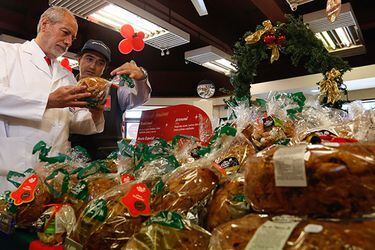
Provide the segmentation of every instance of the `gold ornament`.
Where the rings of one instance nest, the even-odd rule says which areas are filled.
[[[277,61],[278,60],[280,55],[279,51],[279,47],[275,44],[270,44],[272,45],[268,45],[268,49],[269,47],[272,51],[271,58],[271,64],[275,61]]]
[[[330,71],[326,72],[326,79],[323,80],[319,82],[320,89],[320,93],[319,98],[321,99],[327,96],[327,103],[331,103],[333,104],[340,100],[341,98],[341,93],[339,89],[335,80],[337,77],[341,77],[341,75],[342,75],[340,71],[334,68]]]
[[[258,42],[265,33],[269,33],[274,34],[276,31],[272,24],[270,20],[267,20],[262,23],[264,27],[263,29],[260,29],[251,34],[245,38],[246,44],[254,44]]]
[[[341,11],[341,0],[328,0],[327,3],[326,9],[328,20],[333,23],[338,17]]]
[[[261,24],[265,27],[262,29],[260,29],[251,34],[245,38],[246,44],[254,44],[260,41],[261,38],[265,33],[274,34],[276,33],[276,29],[273,26],[270,20],[266,20]],[[272,50],[271,58],[270,60],[272,65],[273,62],[278,60],[280,55],[279,50],[279,48],[277,44],[273,43],[274,44],[267,44],[268,48]]]

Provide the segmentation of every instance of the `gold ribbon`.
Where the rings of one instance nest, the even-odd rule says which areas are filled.
[[[267,20],[262,23],[262,25],[265,27],[262,29],[260,29],[251,34],[245,38],[246,44],[254,44],[258,42],[261,39],[262,35],[268,32],[272,34],[274,34],[276,30],[274,29],[272,24],[270,20]]]
[[[268,45],[268,49],[269,47],[272,51],[271,56],[271,64],[275,61],[277,61],[278,60],[280,55],[279,51],[279,47],[277,45],[273,44],[272,45]]]
[[[273,26],[270,20],[266,20],[261,24],[265,27],[262,29],[260,29],[255,32],[251,34],[245,38],[246,44],[254,44],[260,41],[261,37],[266,33],[274,34],[276,33],[276,29]],[[268,48],[272,50],[271,59],[271,64],[279,59],[280,54],[279,51],[279,47],[275,44],[267,44]]]
[[[327,96],[327,102],[333,104],[337,102],[337,101],[341,99],[341,93],[339,89],[335,80],[337,77],[341,77],[341,75],[342,75],[340,71],[334,68],[330,71],[326,73],[326,79],[319,82],[320,89],[320,93],[319,98],[321,99],[325,97],[323,96]]]

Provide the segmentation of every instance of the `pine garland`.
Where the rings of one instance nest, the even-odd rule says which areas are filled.
[[[351,68],[348,63],[340,58],[330,55],[321,42],[302,20],[302,17],[298,18],[288,15],[286,23],[279,23],[273,28],[276,36],[285,36],[285,42],[276,46],[280,51],[281,55],[289,55],[291,59],[293,66],[303,65],[309,73],[322,73],[325,78],[325,74],[334,68],[341,72],[341,76],[335,80],[339,89],[345,92],[346,90],[342,80],[342,75]],[[259,63],[270,58],[270,46],[263,40],[267,34],[263,34],[261,39],[257,42],[252,44],[246,44],[245,38],[254,33],[247,32],[240,41],[235,44],[233,57],[237,71],[232,73],[230,81],[234,89],[233,93],[235,98],[239,99],[248,98],[250,101],[250,87],[254,82],[256,76]],[[328,106],[341,107],[341,101],[334,103],[327,103],[327,97],[322,98],[322,104]],[[261,30],[266,27],[259,25],[256,30]]]

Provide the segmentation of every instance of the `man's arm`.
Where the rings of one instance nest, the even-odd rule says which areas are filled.
[[[117,92],[118,99],[120,108],[121,108],[122,112],[129,109],[142,105],[150,99],[151,91],[152,91],[151,86],[148,80],[148,77],[144,70],[140,67],[138,67],[134,61],[129,62],[131,63],[126,63],[111,72],[111,75],[115,75],[126,74],[131,78],[135,80],[135,88],[120,87]]]

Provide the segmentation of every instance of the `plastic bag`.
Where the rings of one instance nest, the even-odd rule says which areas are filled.
[[[199,160],[184,166],[177,169],[164,178],[164,180],[156,184],[153,190],[154,197],[152,201],[152,209],[156,212],[168,210],[180,213],[187,216],[188,219],[192,219],[197,223],[201,221],[202,217],[200,215],[217,185],[219,181],[219,177],[218,176],[210,165],[210,161],[205,161]]]
[[[294,137],[294,123],[290,120],[281,120],[275,116],[266,116],[262,118],[258,118],[255,122],[249,124],[242,132],[248,140],[250,140],[259,151],[274,144],[289,144],[290,138]]]
[[[182,218],[178,213],[164,211],[148,220],[139,232],[132,236],[126,245],[121,249],[126,250],[142,250],[165,249],[184,249],[188,250],[193,249],[207,249],[211,234],[202,228],[192,223],[188,220]]]
[[[207,220],[207,228],[210,232],[216,227],[227,222],[241,217],[251,212],[250,206],[247,202],[245,198],[244,191],[244,178],[243,174],[236,174],[238,175],[231,176],[218,187],[208,205]]]
[[[120,184],[119,176],[115,174],[96,174],[79,181],[77,184],[70,189],[68,195],[67,202],[72,205],[78,216],[90,201],[100,196],[112,188]]]
[[[218,227],[213,231],[209,247],[210,250],[227,250],[234,249],[238,250],[247,249],[326,249],[366,249],[370,250],[375,248],[375,220],[371,219],[355,221],[355,220],[338,221],[305,219],[291,218],[281,216],[272,218],[265,215],[259,215],[251,214],[244,217],[229,222]],[[286,233],[287,227],[291,228],[291,234]],[[277,233],[271,229],[272,228],[279,228]],[[279,237],[284,234],[286,237]],[[278,237],[274,237],[276,233]]]
[[[83,100],[88,102],[88,108],[97,108],[104,105],[109,89],[110,85],[108,81],[102,78],[98,77],[89,77],[82,79],[76,84],[79,86],[85,86],[87,87],[86,91],[92,94],[91,95],[91,96],[87,98],[83,99]]]
[[[375,144],[365,143],[351,143],[343,144],[333,143],[329,145],[298,145],[291,147],[275,147],[259,153],[249,160],[245,168],[245,194],[254,211],[275,214],[288,214],[327,217],[344,217],[357,216],[375,211]]]
[[[77,219],[77,223],[72,234],[68,237],[83,245],[84,249],[118,249],[126,243],[132,235],[140,230],[142,224],[147,218],[151,212],[149,205],[150,199],[150,191],[145,184],[132,182],[117,186],[95,199],[91,201]]]
[[[249,142],[243,134],[238,134],[227,149],[228,150],[223,150],[219,157],[214,161],[225,170],[227,174],[232,174],[237,172],[241,168],[242,168],[248,157],[250,157],[255,154],[255,149],[253,145]]]
[[[20,184],[16,190],[10,193],[10,199],[8,200],[9,204],[8,203],[9,208],[14,214],[17,227],[22,228],[31,228],[33,224],[41,215],[45,211],[44,205],[49,203],[52,200],[53,196],[48,190],[48,187],[44,184],[44,179],[40,177],[36,174],[31,172],[24,176],[23,182]],[[13,174],[18,174],[15,172],[11,172],[8,175],[8,179],[11,179]]]
[[[65,238],[67,234],[71,233],[76,222],[76,219],[74,211],[72,207],[68,205],[58,204],[50,204],[52,205],[47,205],[48,209],[44,211],[41,217],[36,221],[35,226],[38,232],[38,237],[43,244],[50,245],[58,245],[63,243]]]

